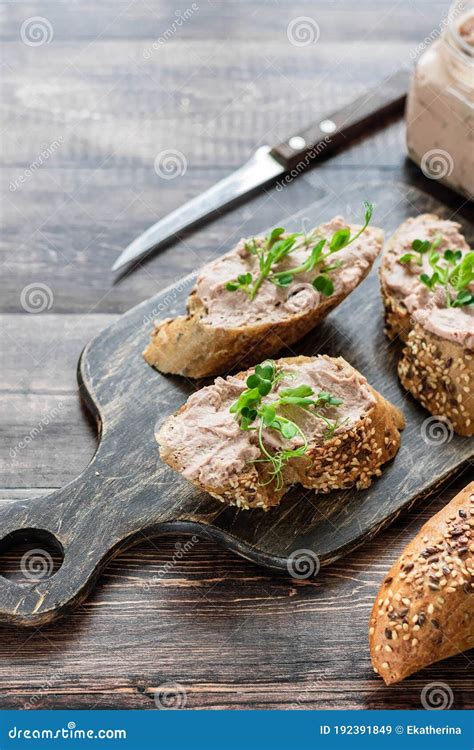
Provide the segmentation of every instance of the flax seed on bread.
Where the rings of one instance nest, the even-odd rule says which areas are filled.
[[[369,645],[374,670],[389,684],[395,683],[433,663],[474,647],[474,547],[472,530],[474,525],[474,482],[472,482],[447,505],[424,525],[416,536],[406,547],[383,581],[373,606],[369,627]]]

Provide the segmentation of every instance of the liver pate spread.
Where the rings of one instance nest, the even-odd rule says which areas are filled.
[[[200,482],[208,488],[217,490],[243,471],[248,463],[261,457],[255,432],[242,430],[229,409],[246,387],[245,380],[230,376],[225,379],[217,378],[213,385],[201,389],[189,398],[184,410],[166,420],[156,436],[162,450],[171,451],[178,459],[182,473],[187,479]],[[264,400],[267,404],[276,398],[279,390],[304,384],[311,386],[316,394],[324,390],[343,400],[343,404],[337,408],[327,407],[321,411],[329,419],[338,419],[343,423],[336,429],[335,435],[353,427],[376,401],[364,377],[342,359],[332,359],[326,356],[319,356],[300,365],[286,364],[281,368],[287,374]],[[280,407],[280,412],[297,423],[303,430],[310,445],[320,444],[324,441],[325,423],[314,414],[297,407]],[[282,439],[276,431],[269,429],[264,432],[264,446],[272,452],[282,446]],[[302,443],[298,437],[284,441],[285,447],[295,448]]]
[[[258,259],[246,249],[244,239],[232,251],[205,266],[198,277],[196,287],[197,293],[207,311],[201,322],[212,327],[232,328],[260,323],[276,323],[293,318],[297,314],[305,314],[320,304],[321,297],[311,284],[317,273],[298,274],[287,288],[279,287],[265,279],[256,297],[251,301],[243,291],[229,292],[225,284],[242,273],[258,274]],[[333,282],[335,295],[347,295],[358,285],[382,248],[383,238],[381,231],[368,227],[355,242],[331,256],[331,261],[341,261],[341,267],[332,271],[330,275]],[[279,271],[290,269],[305,261],[318,238],[330,239],[336,231],[349,226],[341,217],[336,217],[297,241],[296,249],[277,266]]]
[[[437,252],[442,254],[446,249],[459,250],[464,254],[469,251],[469,246],[460,231],[460,225],[452,221],[436,218],[428,214],[423,214],[407,220],[398,230],[396,246],[392,246],[385,254],[383,265],[383,280],[388,290],[412,315],[414,320],[421,323],[428,331],[443,338],[456,342],[469,349],[474,349],[474,310],[472,306],[468,307],[448,308],[445,301],[445,296],[442,290],[430,291],[419,279],[420,274],[424,272],[430,275],[432,271],[428,263],[428,254],[423,255],[423,267],[415,263],[403,264],[398,261],[400,257],[411,250],[413,240],[418,239],[432,242],[438,237],[443,238],[437,247]]]

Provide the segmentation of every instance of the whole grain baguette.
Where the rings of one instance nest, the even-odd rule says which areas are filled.
[[[386,684],[395,683],[433,663],[474,647],[474,549],[472,529],[474,520],[474,482],[471,482],[444,508],[425,523],[417,535],[406,547],[385,578],[374,604],[370,620],[369,635],[370,652],[374,670],[382,676]]]
[[[369,226],[356,243],[372,243],[375,249],[370,261],[359,255],[357,267],[347,289],[335,282],[335,291],[329,296],[320,295],[319,303],[304,310],[292,312],[277,321],[259,320],[257,313],[253,320],[242,325],[209,325],[207,304],[199,295],[199,280],[187,300],[187,314],[176,318],[169,318],[156,322],[149,344],[143,354],[146,361],[161,372],[177,374],[192,378],[201,378],[229,372],[237,367],[245,368],[274,355],[284,347],[291,345],[309,332],[359,284],[363,281],[371,269],[372,263],[383,244],[383,231]],[[311,284],[306,277],[301,277],[302,284],[311,290]],[[245,293],[240,292],[225,292],[232,296],[237,294],[245,300]],[[360,227],[346,224],[354,235]],[[337,280],[340,269],[331,271],[332,278]],[[231,255],[235,250],[225,255],[221,260]],[[263,283],[274,287],[269,281]],[[318,228],[312,231],[317,235]],[[312,289],[314,295],[319,294]]]
[[[398,372],[401,383],[433,416],[449,420],[447,427],[464,436],[474,435],[474,317],[466,308],[445,310],[446,303],[442,293],[431,292],[418,281],[418,288],[415,294],[409,284],[406,296],[392,290],[390,275],[393,271],[395,259],[410,250],[412,240],[419,231],[423,240],[432,237],[440,226],[445,233],[443,246],[467,252],[469,248],[460,231],[460,226],[454,222],[443,220],[433,214],[422,214],[403,223],[389,240],[383,254],[379,272],[382,296],[385,309],[385,331],[390,339],[400,338],[405,344],[398,366]],[[451,330],[437,329],[432,326],[432,317],[441,313],[451,315]]]
[[[421,214],[405,221],[401,224],[385,244],[379,268],[379,276],[385,312],[385,333],[392,340],[398,337],[405,342],[415,322],[413,317],[414,307],[413,299],[407,308],[405,296],[394,291],[390,282],[390,272],[395,260],[411,250],[411,242],[414,238],[431,241],[436,238],[445,236],[444,248],[460,249],[464,252],[469,250],[466,240],[460,232],[460,225],[455,222],[441,219],[436,214]],[[425,291],[425,298],[420,300],[420,306],[429,305],[430,292],[421,283],[417,286]]]
[[[381,466],[394,457],[400,447],[400,431],[406,425],[400,411],[366,383],[363,379],[374,399],[374,403],[351,429],[339,429],[331,439],[319,444],[312,444],[304,456],[291,460],[285,467],[282,486],[278,488],[275,481],[269,481],[265,463],[249,462],[243,471],[226,483],[210,485],[197,479],[191,480],[197,486],[222,502],[244,509],[259,508],[266,510],[278,504],[291,485],[299,483],[305,487],[322,493],[354,486],[358,489],[369,488],[374,477],[381,476]],[[176,416],[185,414],[188,407],[185,403],[174,417],[169,418],[159,430],[156,437],[160,447],[160,457],[173,469],[182,473],[186,468],[177,450],[170,449],[165,438],[165,433],[170,423]],[[276,360],[277,368],[312,362],[315,358],[300,356]],[[340,357],[335,359],[322,355],[324,359],[359,374]],[[240,380],[245,380],[253,370],[249,370],[234,376]]]
[[[458,343],[440,337],[429,331],[420,322],[415,324],[408,336],[398,367],[398,375],[403,386],[433,415],[448,420],[446,428],[464,436],[474,436],[474,352],[464,348]]]

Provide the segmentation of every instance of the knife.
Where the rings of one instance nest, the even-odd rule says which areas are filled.
[[[112,267],[114,271],[147,255],[181,231],[189,228],[241,197],[289,172],[291,177],[296,176],[321,155],[326,155],[338,148],[349,143],[372,127],[379,126],[384,118],[402,111],[409,84],[410,70],[401,69],[396,72],[342,108],[320,119],[314,124],[293,135],[277,146],[271,147],[266,145],[258,148],[248,162],[224,179],[157,222],[131,243],[122,253]]]

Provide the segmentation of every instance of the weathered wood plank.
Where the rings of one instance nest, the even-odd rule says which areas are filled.
[[[36,393],[44,395],[77,394],[76,368],[81,351],[91,338],[116,319],[116,315],[103,315],[97,314],[79,315],[35,314],[20,315],[8,314],[0,314],[0,338],[1,344],[0,364],[2,375],[0,386],[0,398],[6,399],[10,393]],[[32,427],[34,423],[34,416],[32,412]],[[14,421],[14,411],[10,417]]]
[[[0,399],[0,439],[2,451],[2,460],[0,466],[0,484],[4,487],[18,488],[34,486],[55,487],[62,486],[76,477],[79,472],[87,466],[95,451],[97,442],[95,427],[84,411],[77,394],[44,394],[32,393],[9,394]]]
[[[296,708],[384,707],[388,700],[393,708],[419,708],[421,689],[427,682],[442,678],[453,690],[456,708],[472,706],[473,695],[468,663],[462,655],[433,666],[399,686],[386,690],[371,672],[365,635],[371,604],[385,570],[430,513],[435,512],[455,494],[459,481],[421,510],[401,520],[349,558],[322,571],[315,581],[297,582],[282,576],[272,576],[203,539],[176,562],[176,545],[186,540],[176,535],[143,544],[117,558],[102,577],[97,594],[71,617],[67,629],[60,623],[33,634],[1,628],[0,647],[0,702],[2,707],[47,706],[68,706],[114,708],[154,708],[153,689],[166,682],[179,682],[186,690],[189,708],[247,707]]]
[[[171,0],[150,4],[84,0],[77,6],[45,0],[40,7],[34,2],[7,4],[1,18],[6,63],[2,68],[2,188],[7,196],[2,205],[0,310],[13,314],[6,327],[17,343],[2,335],[2,461],[12,440],[28,433],[57,397],[70,399],[51,456],[37,437],[15,464],[10,461],[7,481],[19,489],[0,488],[0,499],[31,498],[70,479],[92,455],[96,432],[76,406],[74,360],[82,340],[73,320],[59,314],[77,313],[85,336],[101,324],[95,313],[120,313],[151,295],[223,249],[242,234],[253,232],[363,175],[417,182],[417,171],[404,165],[403,128],[398,124],[308,173],[280,194],[271,191],[188,237],[186,253],[171,247],[112,289],[109,267],[123,246],[149,223],[209,185],[244,160],[253,146],[311,120],[326,102],[339,104],[401,63],[447,12],[446,0],[415,0],[394,4],[389,0],[338,1],[286,0],[235,0],[206,3],[147,61],[142,52],[172,24],[177,5]],[[108,568],[94,597],[68,621],[34,633],[0,629],[0,707],[154,708],[153,688],[167,681],[183,683],[190,707],[296,707],[364,707],[419,708],[422,685],[438,678],[452,686],[456,708],[473,706],[472,682],[463,656],[435,666],[389,690],[371,674],[366,643],[366,622],[381,576],[420,524],[455,493],[449,489],[428,506],[415,509],[343,563],[324,571],[325,578],[310,585],[279,579],[204,540],[162,578],[162,567],[172,561],[178,536],[144,544],[118,557]],[[153,169],[154,157],[164,148],[178,148],[185,154],[189,169],[184,177],[161,184]],[[25,315],[19,300],[25,284],[40,281],[54,289],[54,307],[40,316]],[[318,44],[297,50],[286,42],[288,21],[301,15],[316,18],[322,32]],[[39,14],[52,21],[53,43],[30,49],[18,40],[23,20]],[[45,146],[63,138],[51,157],[15,192],[9,189]],[[340,633],[337,648],[325,639],[328,633]],[[443,198],[456,208],[456,199],[443,190]],[[6,405],[12,394],[21,412]],[[79,317],[92,309],[95,320]],[[32,367],[31,353],[41,364]]]
[[[114,320],[116,316],[98,315],[24,315],[0,315],[1,366],[2,376],[0,387],[0,443],[1,447],[0,486],[21,488],[33,486],[59,487],[71,480],[87,465],[95,450],[97,442],[95,425],[81,403],[76,378],[77,361],[84,346],[97,333]]]
[[[315,8],[313,0],[279,0],[278,4],[271,2],[248,0],[219,1],[213,0],[208,3],[196,3],[198,10],[190,15],[187,21],[177,28],[171,40],[174,45],[194,39],[210,41],[229,37],[237,41],[274,39],[277,33],[286,27],[290,19],[303,15],[316,18],[324,33],[324,39],[334,42],[366,37],[381,43],[380,18],[386,19],[383,29],[383,40],[413,39],[417,41],[421,33],[429,33],[446,11],[446,3],[441,0],[417,0],[416,5],[407,2],[394,4],[389,0],[366,0],[355,7],[352,0],[339,0],[335,8],[333,0],[320,0]],[[107,0],[98,6],[90,0],[76,8],[47,0],[41,4],[41,12],[53,23],[54,39],[71,43],[71,39],[92,43],[98,38],[110,40],[159,38],[168,28],[172,28],[178,15],[174,0],[162,0],[151,7],[146,4],[131,4],[125,0]],[[24,19],[35,14],[35,3],[19,3],[8,7],[2,33],[4,40],[18,39],[18,28]],[[182,5],[181,12],[193,6],[190,2]]]
[[[52,43],[37,49],[15,42],[4,44],[9,63],[9,75],[5,84],[7,106],[3,115],[5,127],[3,136],[6,164],[26,166],[36,158],[44,145],[55,144],[40,169],[74,165],[80,169],[93,165],[107,173],[116,169],[152,169],[155,156],[164,148],[180,149],[185,155],[190,167],[233,167],[247,157],[249,149],[268,140],[279,142],[297,125],[310,121],[352,99],[367,86],[376,82],[407,60],[411,47],[409,43],[363,44],[357,40],[332,44],[323,42],[299,49],[288,42],[285,26],[282,30],[283,39],[237,43],[190,42],[185,44],[167,44],[148,60],[143,59],[144,46],[141,41],[94,42],[94,55],[83,55],[74,65],[66,62],[79,54],[85,45]],[[15,123],[21,114],[23,139],[18,138]],[[217,65],[221,73],[217,78],[212,72]]]

